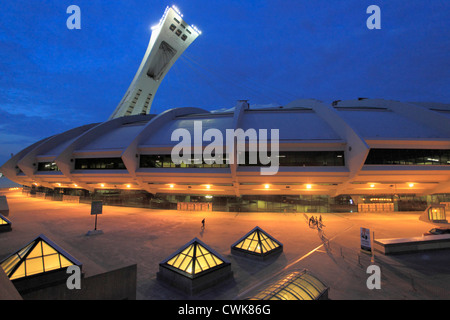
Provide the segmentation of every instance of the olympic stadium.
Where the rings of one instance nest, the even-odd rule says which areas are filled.
[[[212,210],[232,211],[318,212],[409,211],[424,210],[430,203],[450,202],[450,105],[441,103],[407,102],[365,98],[327,103],[316,100],[296,100],[282,106],[253,109],[247,100],[239,100],[227,110],[214,112],[192,107],[171,109],[159,114],[151,114],[151,104],[161,82],[174,63],[202,32],[185,22],[181,13],[174,7],[168,7],[158,25],[154,26],[148,47],[138,71],[121,101],[108,120],[81,126],[39,141],[16,154],[0,168],[1,172],[9,179],[24,186],[23,192],[57,200],[71,197],[81,202],[103,200],[105,204],[154,208],[177,209],[182,204],[210,203]],[[242,130],[247,133],[262,130],[278,130],[277,151],[277,173],[265,176],[260,172],[268,164],[230,161],[240,156],[248,160],[256,150],[251,138],[246,142],[244,150],[229,149],[225,145],[221,151],[223,161],[211,163],[194,152],[190,162],[175,163],[170,156],[178,141],[173,141],[172,132],[181,128],[195,137],[197,124],[201,124],[201,137],[209,128],[225,137],[228,130]],[[194,139],[192,149],[203,151],[212,143],[204,139]],[[267,139],[269,151],[275,149],[272,140]]]

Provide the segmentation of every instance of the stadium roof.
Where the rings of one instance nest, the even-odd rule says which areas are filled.
[[[401,166],[376,163],[365,163],[370,151],[374,149],[391,150],[423,149],[441,152],[450,150],[450,108],[444,104],[408,103],[378,99],[358,99],[346,101],[337,101],[329,105],[316,100],[298,100],[281,107],[252,108],[246,101],[239,101],[235,108],[221,112],[211,112],[197,108],[174,108],[157,115],[138,115],[121,117],[96,124],[85,125],[42,140],[16,154],[0,168],[1,172],[11,180],[24,185],[41,185],[47,187],[83,188],[92,191],[100,188],[132,188],[154,193],[205,194],[216,195],[276,194],[297,193],[338,195],[343,194],[392,194],[392,185],[396,185],[397,193],[429,194],[450,192],[450,159],[447,154],[427,154],[425,160],[413,163],[400,159]],[[279,152],[315,152],[321,158],[327,151],[326,160],[280,167],[277,174],[269,177],[260,176],[258,167],[240,165],[179,167],[159,161],[159,166],[145,166],[145,157],[156,155],[170,158],[171,152],[180,140],[171,141],[174,129],[182,129],[195,136],[194,123],[201,124],[202,134],[208,129],[216,129],[225,139],[227,130],[253,129],[257,132],[262,129],[279,129]],[[97,166],[76,165],[91,159],[110,161],[109,165],[103,163]],[[188,188],[188,184],[201,185],[207,183],[215,187],[200,193],[201,188]],[[213,142],[201,138],[201,149]],[[43,170],[42,165],[51,166],[55,170]],[[333,164],[333,158],[343,162],[339,165]],[[280,153],[280,161],[290,156]],[[272,188],[264,189],[263,184],[272,184]],[[168,185],[180,186],[169,190]],[[413,182],[414,189],[408,187]],[[376,187],[367,187],[375,183]]]

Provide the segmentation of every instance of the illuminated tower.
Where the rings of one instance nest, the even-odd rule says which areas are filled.
[[[109,119],[132,115],[144,114],[148,114],[156,92],[162,80],[175,62],[185,50],[201,33],[195,26],[187,24],[182,18],[183,16],[175,6],[167,7],[158,25],[152,26],[152,33],[148,47],[140,66],[133,80],[126,93],[112,114]]]

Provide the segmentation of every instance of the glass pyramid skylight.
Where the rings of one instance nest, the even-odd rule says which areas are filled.
[[[12,254],[0,263],[0,265],[3,269],[8,277],[13,280],[30,276],[51,271],[65,268],[72,265],[81,265],[78,261],[65,252],[54,243],[43,235],[40,235],[23,248]]]
[[[265,255],[275,250],[277,251],[282,248],[282,244],[269,235],[263,230],[257,226],[236,242],[232,245],[232,249],[243,251],[253,254],[260,255]]]
[[[195,277],[202,273],[229,263],[221,257],[221,256],[198,239],[194,238],[177,252],[161,263],[161,264],[169,266],[177,271],[181,271],[191,278]]]
[[[2,215],[0,213],[0,225],[9,225],[12,223],[9,220]]]

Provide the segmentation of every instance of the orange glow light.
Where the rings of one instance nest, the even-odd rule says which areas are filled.
[[[414,187],[414,183],[409,183],[409,185],[408,183],[409,187],[412,187],[410,188]]]
[[[270,187],[270,185],[268,184],[266,184],[264,185],[265,189],[269,189]]]
[[[312,185],[311,184],[307,184],[306,187],[307,189],[311,189],[312,187]]]

